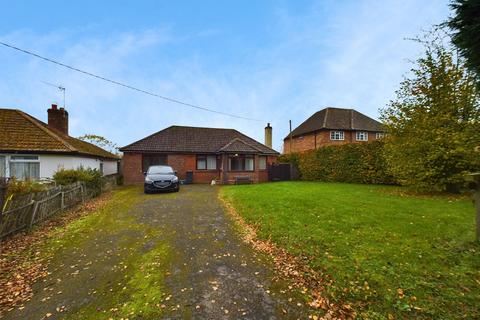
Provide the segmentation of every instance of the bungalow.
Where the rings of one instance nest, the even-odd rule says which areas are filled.
[[[283,153],[287,154],[291,152],[302,152],[319,148],[325,146],[352,143],[361,143],[379,139],[385,135],[381,123],[353,109],[332,108],[328,107],[315,113],[296,128],[284,139]]]
[[[232,183],[238,177],[247,178],[254,182],[262,182],[268,180],[267,164],[276,163],[279,153],[271,148],[271,135],[272,129],[269,124],[265,129],[265,141],[269,146],[260,143],[234,129],[205,128],[199,127],[172,126],[119,149],[124,153],[123,160],[123,168],[124,182],[128,184],[141,183],[145,180],[143,174],[151,165],[171,165],[177,172],[180,179],[188,179],[195,183],[208,183],[215,180],[223,184]]]
[[[52,178],[55,172],[62,168],[73,169],[80,167],[96,169],[100,170],[104,176],[118,173],[118,156],[94,145],[69,136],[68,131],[68,112],[63,108],[59,108],[54,103],[48,111],[48,124],[41,121],[19,110],[9,109],[0,109],[0,177],[15,177],[19,179],[30,179],[35,180]]]

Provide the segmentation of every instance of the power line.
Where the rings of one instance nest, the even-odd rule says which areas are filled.
[[[104,81],[136,91],[168,101],[174,103],[193,108],[209,112],[231,117],[247,120],[254,121],[264,121],[262,120],[256,119],[237,115],[216,110],[196,105],[171,98],[142,89],[101,76],[77,68],[52,59],[45,57],[33,52],[8,44],[0,41],[0,44],[4,46],[21,52],[60,66]]]

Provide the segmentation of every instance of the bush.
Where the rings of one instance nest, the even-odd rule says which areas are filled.
[[[103,181],[101,172],[96,169],[87,168],[87,169],[81,167],[77,169],[62,169],[58,171],[54,174],[53,178],[57,184],[62,185],[68,185],[77,182],[84,182],[87,188],[100,192],[103,185]]]
[[[299,154],[295,154],[284,157],[291,163],[297,163],[301,180],[311,180],[333,182],[364,183],[365,184],[392,184],[396,182],[388,172],[383,150],[383,143],[378,141],[373,142],[358,144],[348,144],[336,146],[328,146],[312,151]]]
[[[45,190],[46,189],[44,185],[36,181],[30,180],[28,180],[24,181],[13,178],[8,182],[7,187],[7,197],[11,195],[22,195],[32,193],[40,192]]]

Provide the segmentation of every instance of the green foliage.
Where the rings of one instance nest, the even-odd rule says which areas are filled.
[[[393,178],[388,174],[384,157],[383,147],[383,143],[378,141],[368,143],[350,144],[335,146],[326,146],[313,151],[289,156],[292,162],[297,162],[300,173],[301,180],[312,180],[334,182],[365,183],[366,184],[390,184],[394,183]]]
[[[118,145],[102,136],[91,134],[86,134],[77,138],[81,140],[88,142],[108,151],[114,154],[118,154]]]
[[[391,186],[306,182],[280,182],[276,183],[222,187],[220,193],[248,223],[255,226],[260,238],[270,240],[290,252],[303,258],[312,268],[321,273],[327,298],[354,305],[359,319],[480,319],[478,304],[480,293],[480,247],[474,240],[474,207],[469,199],[456,196],[421,196],[409,195],[403,187]],[[324,279],[333,279],[331,283]]]
[[[53,178],[57,184],[62,185],[68,185],[77,182],[85,182],[87,188],[95,190],[100,191],[103,184],[102,174],[99,170],[95,169],[88,168],[86,169],[81,167],[77,169],[62,169],[58,171],[54,174]]]
[[[479,81],[478,83],[480,87],[480,1],[476,0],[456,0],[452,2],[451,7],[454,10],[455,14],[448,23],[448,25],[454,32],[452,38],[452,42],[459,48],[462,55],[466,60],[466,65],[477,74]]]
[[[13,178],[8,182],[7,187],[7,197],[11,195],[20,195],[32,193],[40,192],[45,190],[45,186],[37,181],[29,180],[24,181]]]
[[[457,59],[438,39],[420,41],[425,47],[425,56],[417,60],[411,76],[402,82],[395,101],[382,111],[382,118],[387,130],[385,141],[385,154],[390,172],[402,184],[419,190],[440,191],[449,191],[460,190],[466,173],[480,170],[480,156],[474,149],[480,145],[480,116],[479,93],[476,89],[474,77],[466,69],[462,61]]]

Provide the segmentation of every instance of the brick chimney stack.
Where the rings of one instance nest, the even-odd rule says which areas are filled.
[[[271,128],[270,124],[269,122],[265,128],[265,145],[271,148],[272,148],[272,126]]]
[[[68,112],[62,107],[58,109],[57,105],[56,104],[52,104],[51,108],[47,110],[48,116],[48,126],[59,131],[64,134],[68,135]]]

